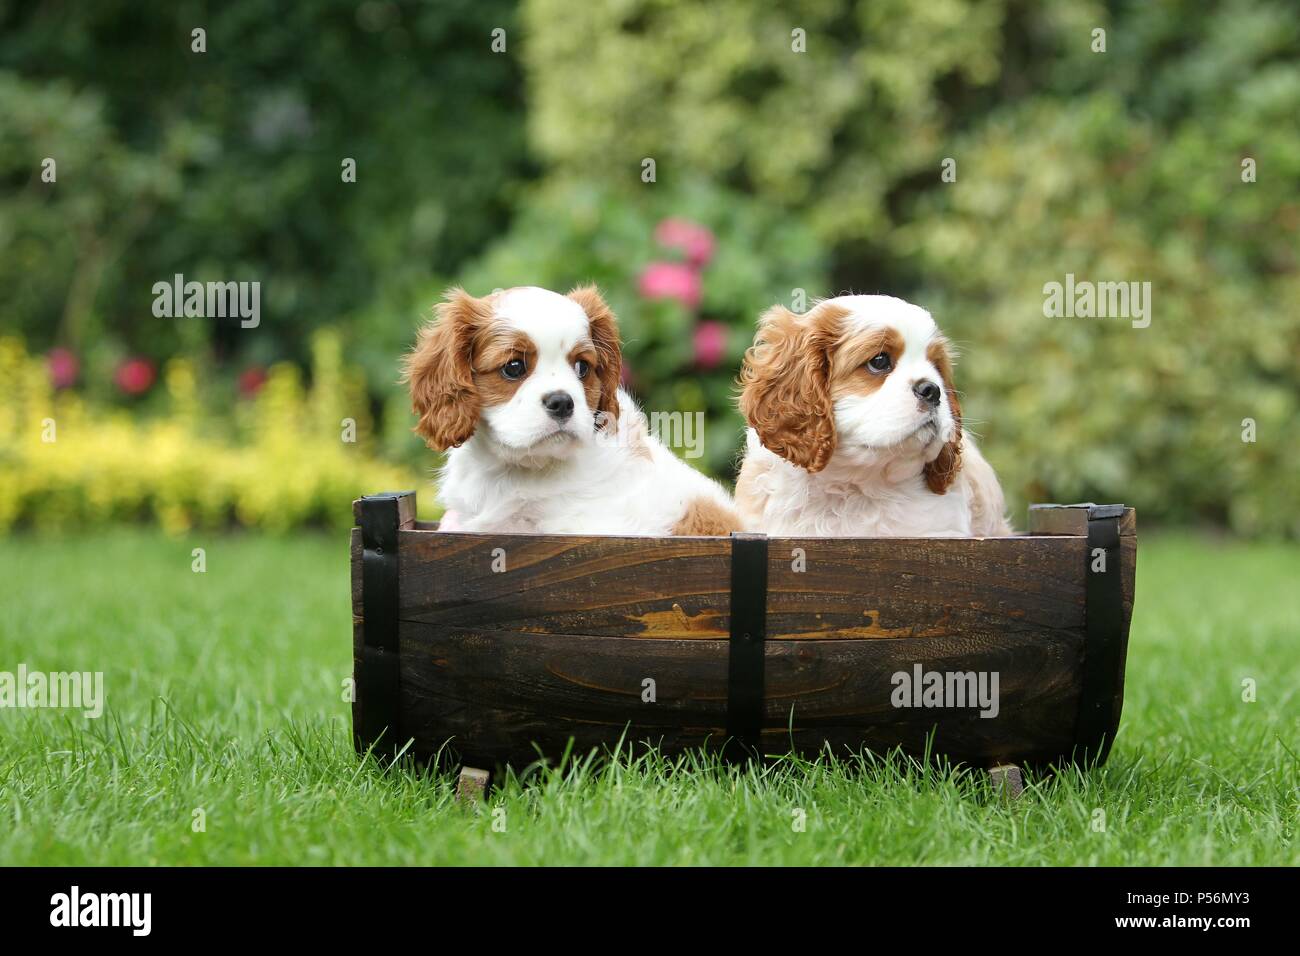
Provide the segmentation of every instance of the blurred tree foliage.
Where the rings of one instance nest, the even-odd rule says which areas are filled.
[[[143,4],[122,0],[90,3],[0,4],[0,286],[9,292],[5,325],[16,322],[34,349],[57,342],[81,350],[107,345],[162,359],[215,334],[218,352],[264,362],[286,357],[305,362],[309,332],[456,267],[507,222],[513,181],[528,174],[518,59],[489,52],[491,30],[514,27],[515,5],[497,0],[442,0],[438,3],[331,0],[296,5],[253,0]],[[189,279],[262,281],[263,324],[257,335],[240,334],[237,322],[186,323],[152,317],[152,286],[177,272]],[[40,181],[42,158],[57,160],[57,184]],[[193,29],[206,30],[206,53],[191,52]],[[356,159],[356,183],[342,182],[343,159]],[[401,320],[389,346],[403,342],[410,326]]]
[[[727,476],[740,438],[731,383],[758,313],[770,303],[847,291],[901,294],[928,307],[966,353],[957,370],[969,424],[1002,474],[1017,511],[1029,500],[1125,499],[1156,518],[1224,523],[1244,532],[1300,534],[1298,227],[1300,223],[1300,19],[1283,0],[1035,3],[1028,0],[803,0],[771,6],[736,0],[625,0],[587,5],[554,0],[332,0],[296,5],[257,0],[143,6],[120,0],[72,3],[0,4],[0,321],[36,351],[67,345],[81,361],[91,400],[125,353],[189,357],[206,384],[221,378],[201,366],[214,355],[227,374],[289,358],[307,368],[312,329],[337,324],[345,363],[365,369],[378,421],[376,447],[401,457],[417,450],[394,362],[442,287],[455,279],[476,293],[523,282],[559,288],[597,280],[623,320],[630,385],[649,409],[707,413],[704,467]],[[153,318],[152,284],[178,272],[190,279],[261,280],[263,323],[255,335],[224,322]],[[1135,330],[1126,319],[1045,318],[1044,285],[1066,278],[1152,283],[1151,327]],[[703,226],[716,244],[698,263],[655,232],[678,218]],[[41,181],[43,158],[58,160],[58,183]],[[343,158],[357,159],[357,183],[341,182]],[[190,52],[193,28],[205,28],[207,53]],[[649,291],[665,281],[687,284],[666,297]],[[506,30],[507,51],[491,51],[495,29]],[[1243,419],[1255,421],[1257,441],[1243,442]],[[644,159],[655,159],[655,182],[642,181]],[[1256,163],[1256,182],[1242,181],[1245,159]]]
[[[522,17],[530,38],[523,52],[534,96],[529,118],[533,144],[556,170],[605,181],[636,183],[642,158],[655,158],[661,183],[704,176],[796,212],[823,242],[848,247],[871,245],[893,223],[889,198],[911,176],[931,174],[965,117],[959,112],[967,88],[992,85],[999,76],[1004,0],[804,0],[772,6],[740,0],[626,0],[577,8],[563,0],[525,0]]]
[[[523,20],[531,36],[524,52],[533,98],[529,131],[551,174],[631,194],[703,176],[784,212],[790,227],[808,227],[830,256],[832,284],[815,292],[888,292],[924,303],[967,353],[957,373],[969,422],[1003,475],[1017,510],[1028,500],[1124,500],[1159,518],[1227,523],[1244,532],[1300,534],[1300,410],[1296,356],[1300,350],[1300,195],[1300,22],[1292,5],[1264,2],[1204,3],[850,2],[811,0],[762,9],[738,0],[626,0],[572,10],[560,0],[525,0]],[[1081,280],[1151,282],[1151,326],[1135,330],[1127,319],[1045,318],[1044,285],[1069,273]],[[644,156],[656,159],[659,183],[645,186],[636,176]],[[941,181],[942,163],[956,159],[956,182]],[[1245,158],[1257,162],[1257,182],[1242,181]],[[1242,441],[1246,418],[1257,421],[1257,442]],[[1097,28],[1105,30],[1106,52],[1094,51]]]

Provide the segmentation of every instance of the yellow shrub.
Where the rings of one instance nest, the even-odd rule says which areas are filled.
[[[208,419],[202,411],[195,368],[185,359],[172,360],[164,371],[166,411],[150,418],[88,405],[76,393],[53,391],[42,360],[28,355],[18,339],[0,337],[0,531],[17,526],[64,529],[124,520],[152,520],[171,533],[235,524],[277,531],[308,525],[347,527],[352,523],[350,502],[362,494],[419,487],[423,482],[412,471],[375,458],[366,396],[360,377],[343,365],[338,337],[326,331],[314,339],[312,386],[306,389],[294,365],[274,366],[256,398],[239,402],[232,424]]]

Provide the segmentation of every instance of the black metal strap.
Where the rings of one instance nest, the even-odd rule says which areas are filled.
[[[375,755],[389,755],[405,743],[400,726],[399,636],[398,631],[399,583],[398,535],[400,528],[400,494],[363,497],[360,505],[363,554],[362,576],[363,654],[357,689],[360,705],[360,726],[353,727],[358,748],[364,750],[373,744]]]
[[[768,556],[767,537],[761,534],[733,533],[731,537],[730,626],[727,717],[728,753],[748,758],[759,753],[760,735],[763,717]]]
[[[1085,636],[1082,683],[1076,737],[1086,760],[1104,762],[1112,744],[1122,702],[1125,632],[1123,618],[1123,572],[1119,525],[1125,510],[1124,505],[1090,505],[1088,511],[1085,586]]]

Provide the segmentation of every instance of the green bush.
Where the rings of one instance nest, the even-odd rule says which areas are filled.
[[[1136,5],[1110,26],[1111,56],[1130,68],[1110,72],[1075,34],[1054,36],[1056,53],[1095,83],[1096,90],[1071,96],[1039,95],[1000,111],[951,145],[961,170],[957,184],[932,191],[911,210],[912,222],[899,230],[901,252],[921,263],[937,314],[968,347],[963,381],[998,465],[1019,498],[1123,499],[1169,521],[1225,523],[1246,533],[1300,535],[1300,446],[1292,439],[1300,410],[1296,356],[1300,343],[1300,202],[1294,185],[1300,180],[1300,75],[1300,25],[1290,13],[1266,4],[1237,4],[1198,19],[1164,5]],[[1070,273],[1080,279],[1149,281],[1152,285],[1151,325],[1138,330],[1122,319],[1044,318],[1043,285]],[[1245,158],[1257,162],[1257,182],[1242,181]],[[1245,419],[1256,422],[1257,441],[1243,442]]]
[[[574,5],[563,0],[525,0],[522,19],[529,38],[522,51],[532,92],[529,130],[536,150],[560,173],[600,183],[636,184],[642,158],[655,157],[662,184],[697,176],[727,183],[797,214],[799,223],[823,240],[861,244],[891,223],[886,197],[900,179],[931,169],[960,120],[944,92],[988,85],[998,76],[1003,0],[848,0],[842,3],[808,0],[771,6],[738,0],[625,0],[621,3]],[[805,31],[806,53],[794,53],[795,29]]]
[[[1010,3],[807,2],[759,11],[741,2],[630,0],[561,18],[559,0],[527,0],[522,19],[532,34],[524,55],[533,96],[530,133],[553,178],[581,177],[592,188],[634,193],[641,158],[655,157],[661,185],[689,175],[729,184],[791,229],[806,228],[823,250],[832,280],[812,293],[889,292],[924,304],[965,351],[957,376],[969,425],[1004,478],[1015,513],[1032,500],[1124,500],[1159,520],[1226,523],[1241,532],[1300,535],[1300,445],[1293,440],[1298,400],[1300,168],[1300,22],[1287,7],[1269,2],[1033,5]],[[1044,316],[1044,285],[1071,273],[1081,280],[1151,282],[1152,323],[1138,330],[1122,319],[1049,319]],[[806,30],[806,53],[791,52],[791,29]],[[1258,182],[1242,182],[1242,159],[1258,163]],[[1242,442],[1244,419],[1256,421],[1257,442]],[[941,179],[945,159],[956,160],[956,182]],[[1106,30],[1106,52],[1093,52],[1097,28]]]
[[[326,0],[305,4],[234,0],[199,7],[100,0],[92,5],[7,4],[0,14],[0,275],[10,308],[3,321],[15,324],[34,350],[60,344],[84,355],[100,348],[143,354],[158,362],[213,346],[223,360],[264,364],[290,359],[305,365],[310,332],[456,267],[508,223],[513,183],[529,175],[518,58],[489,51],[493,28],[515,29],[515,5],[505,0],[441,0],[436,4]],[[191,279],[261,281],[263,322],[251,332],[233,323],[179,321],[151,316],[152,285],[179,272]],[[58,160],[57,185],[38,180],[44,156]],[[206,29],[206,53],[191,52],[191,30]],[[356,159],[356,183],[342,182],[342,159]]]
[[[966,174],[981,181],[936,198],[906,233],[907,243],[942,282],[925,298],[966,351],[959,379],[970,399],[965,403],[1005,480],[1019,499],[1124,500],[1175,521],[1226,523],[1243,532],[1300,534],[1300,447],[1291,439],[1300,410],[1295,359],[1300,340],[1300,279],[1293,266],[1277,270],[1266,264],[1286,259],[1284,219],[1300,215],[1269,156],[1300,156],[1300,140],[1283,128],[1248,145],[1224,140],[1214,151],[1176,131],[1155,151],[1165,132],[1117,117],[1115,101],[1102,96],[1066,111],[1035,106],[962,144]],[[1150,327],[1135,328],[1124,318],[1045,318],[1043,284],[1064,281],[1066,272],[1090,281],[1138,280],[1151,282]],[[1239,181],[1238,155],[1258,154],[1273,183]],[[1189,200],[1166,220],[1160,193],[1176,184]],[[1257,442],[1243,442],[1245,419],[1256,421]],[[1257,196],[1273,197],[1269,213],[1256,212]],[[989,222],[1017,223],[994,236]],[[1066,156],[1072,173],[1066,182],[1058,175]],[[1300,85],[1293,106],[1300,111]]]

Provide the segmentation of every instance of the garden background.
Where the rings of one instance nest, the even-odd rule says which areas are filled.
[[[0,670],[102,672],[107,703],[101,720],[62,710],[0,710],[0,863],[1295,864],[1300,793],[1297,642],[1300,512],[1300,15],[1284,0],[1041,3],[1028,0],[805,0],[775,5],[726,0],[199,1],[0,2]],[[443,289],[535,284],[561,290],[595,280],[621,317],[628,385],[649,410],[706,413],[703,469],[730,481],[741,436],[732,384],[762,309],[846,291],[896,294],[926,306],[963,350],[956,376],[967,421],[1005,484],[1014,522],[1031,501],[1122,501],[1139,509],[1140,548],[1122,730],[1104,769],[1035,779],[1014,806],[997,803],[980,780],[941,767],[821,762],[739,770],[647,759],[525,768],[489,796],[511,821],[507,833],[455,803],[449,775],[381,771],[351,750],[348,528],[355,496],[415,487],[429,517],[435,457],[417,440],[396,365]],[[1079,280],[1151,282],[1150,322],[1044,316],[1045,284]],[[260,322],[154,316],[154,285],[185,281],[260,282]],[[791,832],[792,807],[807,812],[806,831]]]
[[[957,375],[968,420],[1005,482],[1017,521],[1028,501],[1125,500],[1150,522],[1214,525],[1254,536],[1300,534],[1300,388],[1300,196],[1300,20],[1286,3],[800,2],[769,10],[742,2],[325,2],[287,7],[264,0],[169,4],[159,10],[108,0],[92,4],[38,3],[0,6],[0,526],[63,526],[141,518],[169,527],[348,525],[350,498],[385,487],[427,485],[434,460],[416,438],[395,365],[443,289],[600,283],[623,322],[629,385],[648,409],[707,413],[704,468],[729,481],[742,428],[733,406],[733,379],[759,313],[772,303],[851,291],[897,294],[927,306],[964,351]],[[1044,318],[1043,286],[1068,274],[1095,281],[1150,281],[1152,325],[1138,330],[1122,319]],[[155,282],[260,281],[261,324],[152,315]],[[206,53],[191,51],[194,26],[206,29]],[[343,418],[357,422],[357,442],[341,441]],[[45,418],[57,421],[59,441],[42,441]],[[43,182],[43,159],[56,160],[57,182]],[[656,160],[656,182],[642,182],[644,158]],[[356,160],[356,182],[343,182],[344,159]],[[956,182],[942,181],[944,159],[955,160]],[[1245,418],[1256,422],[1256,442],[1242,441]],[[1255,160],[1255,182],[1243,182],[1243,159]]]

